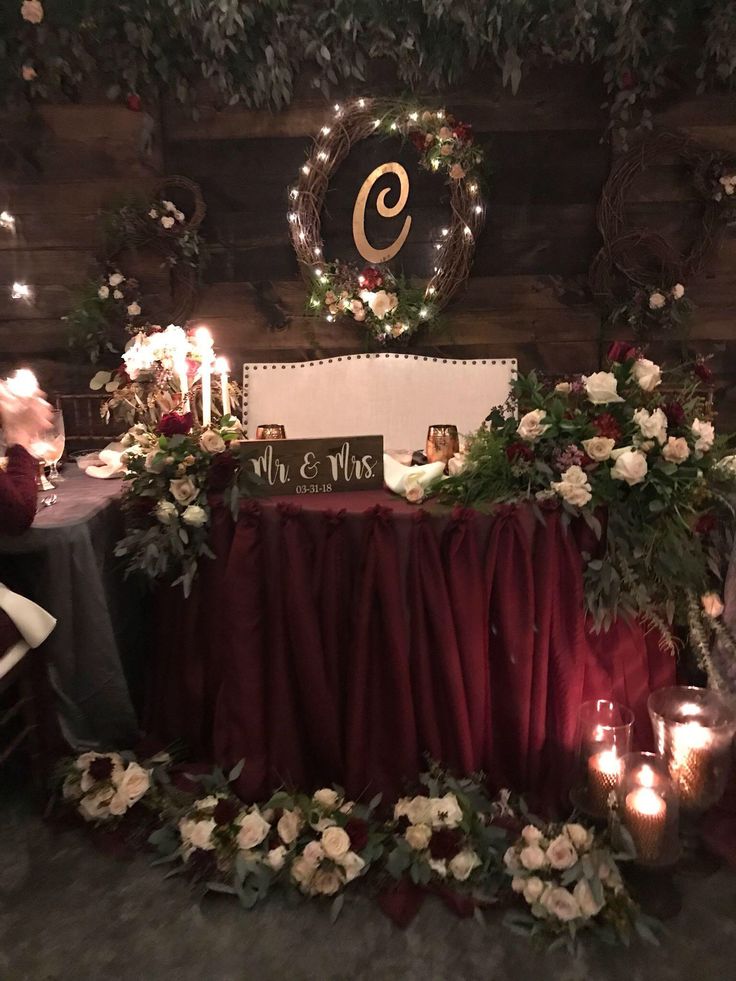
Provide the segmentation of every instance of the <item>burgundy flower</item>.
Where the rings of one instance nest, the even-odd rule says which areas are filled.
[[[237,459],[227,450],[213,457],[210,465],[208,477],[208,489],[214,493],[221,493],[230,483],[234,475],[237,468]]]
[[[462,832],[458,829],[445,829],[436,830],[432,835],[429,845],[429,850],[433,859],[438,860],[449,860],[456,856],[461,849],[463,838]]]
[[[197,881],[206,881],[211,879],[217,874],[217,866],[214,851],[196,848],[192,852],[189,857],[186,864],[186,868],[192,878]]]
[[[695,525],[695,530],[698,535],[707,535],[717,527],[718,523],[716,516],[711,512],[707,512],[699,517]]]
[[[116,373],[119,379],[119,384],[122,386],[126,386],[130,384],[131,380],[127,372],[125,364],[121,364],[117,370]]]
[[[367,290],[372,291],[383,284],[383,277],[380,271],[374,267],[368,266],[363,269],[359,275],[359,282],[361,286]]]
[[[140,112],[142,107],[142,101],[139,95],[132,93],[127,96],[126,100],[126,104],[128,109],[134,112]]]
[[[96,781],[103,781],[107,780],[111,777],[113,770],[113,760],[108,756],[95,758],[89,763],[88,771],[91,777]]]
[[[473,142],[473,135],[472,126],[459,121],[453,129],[453,134],[459,142],[470,144]]]
[[[710,382],[713,377],[713,372],[704,359],[700,358],[696,361],[693,370],[696,376],[706,383]]]
[[[356,852],[360,852],[367,846],[369,835],[369,826],[367,822],[359,818],[350,818],[344,828],[350,839],[351,845],[351,849]]]
[[[181,413],[172,412],[162,416],[156,431],[161,435],[169,437],[179,434],[184,435],[188,434],[192,428],[193,418],[191,412]]]
[[[685,421],[685,412],[682,406],[679,402],[674,401],[663,404],[663,410],[670,426],[675,427],[682,426]]]
[[[630,70],[626,69],[621,73],[620,80],[621,89],[630,89],[634,87],[636,80],[634,74]]]
[[[628,360],[636,358],[637,354],[637,349],[628,343],[623,341],[615,341],[610,346],[607,353],[608,360],[622,364]]]
[[[610,413],[602,413],[591,421],[598,435],[604,437],[610,438],[618,441],[621,436],[621,430],[619,424],[614,416]]]
[[[522,443],[515,442],[505,448],[505,452],[508,459],[512,464],[520,460],[531,461],[534,459],[534,454],[531,448]]]
[[[426,146],[425,139],[425,134],[419,130],[415,130],[409,134],[409,138],[412,143],[418,152],[423,154]]]
[[[231,824],[240,812],[241,809],[238,801],[231,798],[221,798],[216,805],[213,811],[213,818],[218,826],[225,826]]]

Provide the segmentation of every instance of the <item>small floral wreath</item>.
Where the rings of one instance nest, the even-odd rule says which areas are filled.
[[[333,123],[323,126],[301,171],[297,184],[289,190],[289,222],[292,242],[309,289],[308,312],[333,320],[344,316],[363,326],[370,336],[382,344],[410,338],[418,329],[432,326],[441,310],[468,278],[478,235],[484,224],[485,206],[482,191],[484,152],[474,141],[471,127],[454,119],[446,110],[419,110],[406,105],[361,98],[346,107],[336,105]],[[321,214],[330,179],[356,143],[374,135],[403,136],[417,148],[421,168],[446,175],[450,189],[451,221],[436,244],[437,254],[433,275],[425,287],[417,287],[394,275],[386,264],[360,268],[338,260],[326,262],[321,235]]]

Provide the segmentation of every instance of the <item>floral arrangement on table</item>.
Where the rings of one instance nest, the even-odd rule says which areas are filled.
[[[685,295],[685,287],[680,283],[676,283],[672,288],[656,287],[651,286],[634,290],[630,298],[611,312],[609,320],[614,327],[630,328],[636,335],[642,336],[653,329],[667,330],[682,333],[687,329],[694,307],[692,303]]]
[[[657,944],[656,922],[643,914],[626,889],[616,861],[633,859],[633,854],[613,851],[605,834],[577,823],[553,824],[530,823],[524,826],[517,841],[508,848],[504,856],[505,873],[511,878],[511,889],[524,901],[526,909],[509,911],[505,918],[506,925],[515,931],[545,943],[550,950],[563,946],[574,952],[577,939],[582,932],[593,933],[605,943],[620,942],[628,946],[632,935],[637,934],[646,941]]]
[[[426,109],[363,97],[344,107],[336,104],[333,124],[323,126],[295,186],[290,188],[288,218],[293,246],[309,284],[307,311],[332,322],[343,317],[361,326],[371,339],[382,345],[406,342],[418,329],[438,327],[437,314],[468,277],[476,239],[482,228],[485,208],[481,191],[484,180],[485,158],[482,148],[475,142],[472,128],[442,109]],[[320,217],[331,176],[356,142],[376,136],[399,136],[411,142],[419,153],[419,167],[446,178],[450,194],[450,220],[435,244],[435,267],[427,285],[419,287],[394,274],[385,262],[361,267],[338,260],[327,262],[324,257]],[[409,187],[402,169],[401,191],[398,203],[387,210],[383,202],[385,191],[379,193],[378,210],[388,216],[397,214],[405,204]],[[371,257],[364,249],[360,254]]]
[[[70,331],[69,346],[85,349],[91,362],[96,363],[106,354],[120,354],[125,338],[135,333],[144,321],[140,285],[135,278],[126,278],[117,268],[110,266],[102,276],[88,282],[81,293],[76,308],[64,318]]]
[[[700,613],[704,629],[710,627],[715,607],[708,598],[722,589],[722,576],[733,544],[734,510],[727,496],[735,489],[734,470],[727,461],[727,438],[716,438],[709,392],[702,382],[710,370],[702,361],[666,372],[629,344],[617,343],[610,348],[608,369],[558,382],[541,380],[533,373],[514,382],[509,405],[492,410],[488,425],[471,438],[462,471],[435,486],[442,499],[473,507],[528,501],[542,520],[546,511],[560,509],[565,524],[579,518],[587,523],[596,541],[583,551],[586,604],[598,629],[606,628],[619,613],[641,618],[661,631],[662,642],[674,648],[670,625],[692,622],[692,597],[705,597]]]

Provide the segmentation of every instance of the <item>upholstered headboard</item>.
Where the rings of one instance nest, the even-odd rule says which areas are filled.
[[[456,424],[461,433],[469,433],[479,427],[492,407],[505,401],[517,367],[515,359],[456,360],[402,354],[380,353],[351,355],[310,362],[245,364],[243,370],[243,418],[248,438],[255,438],[257,426],[270,423],[284,424],[288,437],[296,438],[353,435],[383,434],[386,448],[414,449],[424,446],[428,424]]]

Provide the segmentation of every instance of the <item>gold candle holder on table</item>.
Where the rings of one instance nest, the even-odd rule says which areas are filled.
[[[457,427],[449,424],[438,424],[429,426],[426,443],[425,454],[429,463],[440,462],[447,463],[459,450],[459,437]]]
[[[678,858],[680,853],[678,834],[678,801],[665,764],[655,753],[630,753],[622,760],[622,771],[618,794],[619,813],[623,824],[630,834],[635,846],[638,863],[646,865],[661,865],[670,864]]]
[[[731,764],[733,736],[736,731],[736,714],[725,698],[715,691],[689,686],[675,686],[654,691],[649,697],[648,706],[654,732],[656,747],[666,766],[678,797],[681,810],[692,815],[702,813],[718,801],[723,793]]]
[[[285,426],[280,424],[264,424],[258,426],[256,432],[256,440],[279,440],[286,439],[286,433]]]
[[[630,751],[633,720],[633,713],[623,705],[605,700],[584,702],[580,709],[578,728],[578,781],[571,791],[571,798],[574,804],[590,816],[603,818],[607,815],[611,794],[617,793],[622,771],[622,759]]]

